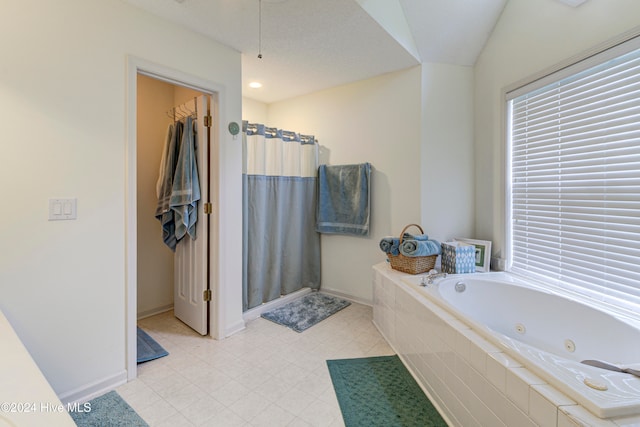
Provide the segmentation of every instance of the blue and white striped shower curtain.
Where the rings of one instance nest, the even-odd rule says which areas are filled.
[[[318,146],[313,136],[302,136],[296,133],[243,122],[243,311],[247,310],[305,287],[316,289],[320,288],[320,236],[315,230],[317,195]]]

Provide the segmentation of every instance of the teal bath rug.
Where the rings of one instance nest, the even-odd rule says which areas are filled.
[[[327,363],[346,427],[446,427],[447,425],[416,382],[397,356],[384,356],[354,359],[328,360]]]
[[[273,310],[262,314],[261,316],[266,319],[290,328],[297,332],[302,332],[312,326],[350,305],[351,303],[345,300],[317,292],[313,292]]]
[[[78,427],[148,427],[148,425],[115,391],[111,391],[84,404],[80,404],[79,407],[83,411],[71,411],[70,414]]]
[[[138,364],[166,356],[169,354],[166,350],[145,332],[141,328],[137,327],[137,362]]]

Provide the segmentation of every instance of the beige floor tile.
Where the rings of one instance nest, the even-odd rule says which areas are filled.
[[[309,394],[315,398],[317,398],[323,394],[327,389],[332,388],[332,383],[330,378],[328,374],[325,373],[321,374],[311,373],[304,377],[297,382],[296,388],[301,390]]]
[[[233,405],[237,401],[241,399],[245,396],[251,392],[251,390],[234,380],[231,380],[226,384],[217,389],[215,389],[209,392],[210,395],[217,400],[227,407]]]
[[[184,408],[180,411],[183,416],[192,423],[197,426],[203,425],[211,419],[226,410],[226,407],[213,398],[208,396],[201,396],[188,406]]]
[[[136,379],[122,386],[117,389],[118,394],[135,410],[137,411],[145,406],[148,406],[162,400],[162,397],[152,390],[149,386],[139,379]]]
[[[299,417],[306,407],[317,401],[317,399],[311,395],[297,388],[292,388],[286,393],[276,402],[279,406],[295,415]]]
[[[305,368],[296,365],[291,362],[288,366],[277,372],[279,379],[288,383],[293,387],[303,378],[309,375],[311,371]]]
[[[164,421],[179,412],[167,402],[161,399],[157,401],[152,404],[144,406],[135,410],[148,424],[152,425],[157,424]]]
[[[224,386],[230,383],[233,379],[216,368],[210,366],[203,372],[202,372],[198,378],[192,379],[192,383],[199,387],[204,391],[209,394],[214,393],[219,389]]]
[[[205,427],[243,427],[250,425],[242,418],[226,407],[222,412],[216,414],[200,426]]]
[[[295,416],[277,405],[272,403],[267,406],[264,410],[257,415],[249,422],[252,427],[263,427],[286,426],[295,418]]]
[[[262,384],[255,389],[255,392],[266,398],[269,402],[277,402],[281,398],[293,388],[290,382],[284,380],[276,375],[269,381]]]
[[[273,375],[263,369],[255,366],[251,366],[242,373],[236,379],[239,383],[252,390],[267,382],[273,378]]]
[[[286,426],[289,427],[311,427],[311,424],[310,424],[298,417],[296,417]]]
[[[180,389],[165,397],[165,400],[169,403],[175,408],[180,411],[191,405],[194,402],[201,398],[205,395],[204,391],[193,384],[189,384],[184,387]]]
[[[180,413],[177,413],[160,422],[154,424],[150,427],[194,427],[194,424],[187,419]]]
[[[139,325],[170,352],[169,356],[139,365],[137,379],[118,388],[119,393],[151,426],[260,427],[304,427],[313,426],[344,427],[343,421],[325,360],[394,354],[372,323],[372,308],[354,303],[348,307],[301,334],[261,318],[249,322],[244,330],[224,340],[219,341],[200,336],[174,317],[172,311],[140,320]]]
[[[230,406],[229,408],[243,419],[248,422],[252,420],[268,407],[271,403],[262,396],[252,391],[247,394]]]
[[[181,390],[191,383],[186,378],[174,371],[167,376],[160,379],[149,382],[143,377],[139,377],[144,381],[157,393],[162,397],[166,399],[168,397],[173,395]]]
[[[321,401],[316,401],[307,407],[297,416],[314,427],[327,427],[331,425],[336,418],[341,417],[341,413],[332,406]]]

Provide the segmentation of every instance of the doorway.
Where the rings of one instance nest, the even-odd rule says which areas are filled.
[[[210,103],[211,126],[210,135],[210,149],[207,159],[212,166],[208,181],[211,186],[210,197],[213,206],[209,221],[210,228],[215,231],[219,229],[218,189],[218,167],[220,128],[219,108],[221,87],[211,82],[153,63],[129,56],[128,60],[127,113],[127,147],[126,242],[126,311],[125,315],[126,359],[127,380],[134,380],[137,375],[137,340],[136,327],[138,315],[138,253],[138,169],[138,163],[137,121],[138,76],[142,75],[176,87],[176,91],[190,94],[199,93],[209,97]],[[209,305],[207,324],[210,336],[217,339],[224,337],[223,308],[221,304],[221,291],[218,278],[218,250],[219,240],[218,233],[211,233],[208,246],[209,253],[206,262],[209,267],[206,276],[209,283],[211,298]],[[155,180],[158,176],[160,154],[156,154],[156,162],[141,160],[156,175]],[[166,303],[164,308],[169,309],[172,303],[169,291],[165,290],[163,297]],[[161,308],[163,303],[157,300],[152,303]],[[160,222],[152,215],[158,228]],[[165,108],[161,113],[168,119]],[[155,145],[164,145],[162,140]],[[155,195],[155,182],[152,194]],[[156,265],[164,262],[157,260]],[[156,232],[160,234],[160,229],[156,228]]]
[[[168,82],[139,73],[137,79],[137,292],[137,320],[157,314],[172,310],[179,319],[201,335],[208,335],[208,293],[209,211],[204,207],[209,206],[209,133],[211,96],[198,90]],[[160,165],[165,163],[162,152],[167,151],[171,134],[184,127],[184,135],[193,135],[194,160],[197,168],[196,190],[199,195],[194,211],[197,215],[197,220],[193,228],[193,238],[188,234],[172,245],[165,244],[157,211],[163,183],[159,176],[165,173]],[[168,215],[173,218],[172,209],[164,209],[169,211]],[[186,147],[190,145],[185,141],[181,141]]]

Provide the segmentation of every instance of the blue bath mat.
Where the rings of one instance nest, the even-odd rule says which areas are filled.
[[[159,358],[166,356],[169,354],[166,350],[145,332],[141,328],[137,327],[137,362],[138,364]]]
[[[148,425],[115,391],[111,391],[88,402],[89,403],[78,405],[83,411],[70,411],[71,416],[78,427],[148,427]]]
[[[332,360],[327,360],[327,364],[346,427],[446,427],[447,425],[411,375],[396,355],[364,358]]]
[[[345,300],[317,292],[313,292],[271,311],[263,313],[261,316],[266,319],[290,328],[297,332],[302,332],[312,326],[350,305],[351,303]]]

